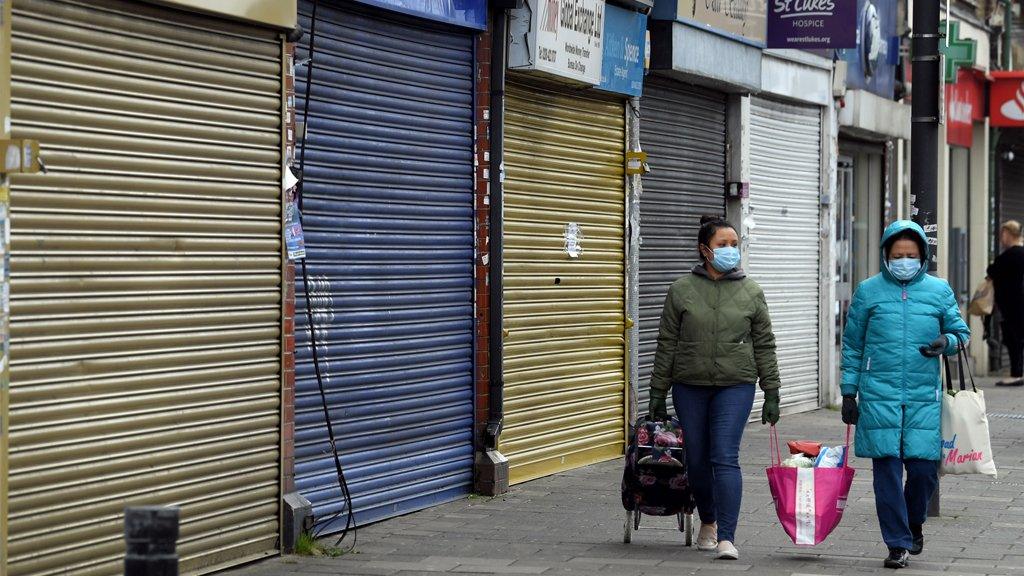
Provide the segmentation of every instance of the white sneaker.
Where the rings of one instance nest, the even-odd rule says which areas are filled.
[[[739,556],[738,550],[736,548],[730,541],[720,541],[717,546],[717,559],[726,560],[738,560]]]
[[[717,530],[717,523],[711,524],[701,524],[701,526],[697,538],[697,548],[701,551],[715,551],[718,545]]]

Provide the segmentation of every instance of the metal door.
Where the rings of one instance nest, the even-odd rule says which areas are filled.
[[[652,371],[662,310],[668,289],[675,280],[688,273],[698,261],[697,236],[703,215],[724,215],[726,154],[726,98],[724,94],[667,80],[655,79],[645,85],[641,106],[640,139],[642,148],[647,152],[651,172],[643,177],[643,193],[640,200],[640,321],[638,391],[638,409],[641,414],[647,409],[650,376]]]
[[[509,83],[506,106],[505,257],[504,325],[508,333],[505,339],[505,426],[498,449],[509,458],[511,482],[519,482],[622,455],[624,447],[625,421],[625,200],[624,177],[625,116],[624,101],[599,97],[588,92],[521,82]]]
[[[781,396],[783,408],[790,412],[817,408],[821,373],[819,339],[820,329],[821,245],[821,112],[819,108],[792,105],[754,97],[751,106],[751,167],[750,206],[755,223],[748,250],[750,276],[763,287],[770,311],[777,342],[782,384]],[[761,397],[758,391],[758,410]]]
[[[124,508],[133,505],[181,506],[180,556],[182,573],[208,571],[277,552],[279,529],[282,324],[282,45],[276,32],[136,2],[20,0],[13,6],[13,137],[39,139],[48,173],[15,177],[12,182],[10,457],[6,568],[9,575],[112,575],[123,574]]]
[[[472,486],[473,374],[473,39],[469,33],[411,20],[393,20],[321,0],[317,14],[313,76],[307,121],[303,207],[310,297],[323,382],[342,463],[354,501],[355,518],[360,525],[466,495]],[[302,274],[296,279],[296,486],[312,502],[317,518],[329,518],[343,509],[314,366]],[[304,110],[305,68],[296,72],[299,115]],[[311,3],[300,3],[300,23],[310,31]],[[332,530],[344,528],[347,512],[330,523]],[[296,60],[308,57],[308,44],[301,45]]]

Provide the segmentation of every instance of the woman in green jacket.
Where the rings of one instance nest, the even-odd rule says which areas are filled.
[[[763,290],[739,268],[740,258],[738,235],[730,223],[716,217],[703,217],[697,245],[703,262],[671,286],[665,301],[650,388],[649,414],[656,419],[665,417],[667,392],[672,389],[673,403],[684,432],[689,478],[702,524],[697,539],[698,549],[716,552],[719,559],[738,559],[734,538],[741,503],[742,479],[739,464],[739,449],[743,431],[753,406],[755,386],[758,381],[765,395],[761,422],[775,424],[779,418],[779,374],[776,356],[776,343]]]

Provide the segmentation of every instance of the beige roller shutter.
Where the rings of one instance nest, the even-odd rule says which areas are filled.
[[[115,575],[123,572],[123,511],[126,505],[178,505],[183,509],[179,548],[182,573],[201,572],[276,551],[278,534],[281,371],[281,45],[272,33],[135,2],[16,0],[13,23],[13,137],[39,139],[49,173],[14,178],[12,193],[11,373],[8,572],[11,576],[55,574]]]
[[[509,87],[506,107],[504,303],[505,351],[504,364],[505,424],[499,450],[509,458],[511,482],[518,482],[622,455],[624,446],[625,358],[624,321],[624,156],[625,128],[623,101],[598,98],[586,92],[512,83]],[[582,252],[575,259],[566,252],[566,226],[579,225]]]

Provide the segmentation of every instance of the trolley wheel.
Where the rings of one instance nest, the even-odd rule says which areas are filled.
[[[688,548],[693,545],[693,534],[694,530],[693,521],[693,513],[683,513],[683,531],[685,535],[685,544]]]
[[[626,511],[625,516],[624,528],[623,541],[625,545],[631,543],[633,526],[633,515],[631,511]]]
[[[638,507],[638,509],[634,511],[634,521],[633,526],[634,530],[639,530],[641,518],[641,513]]]

